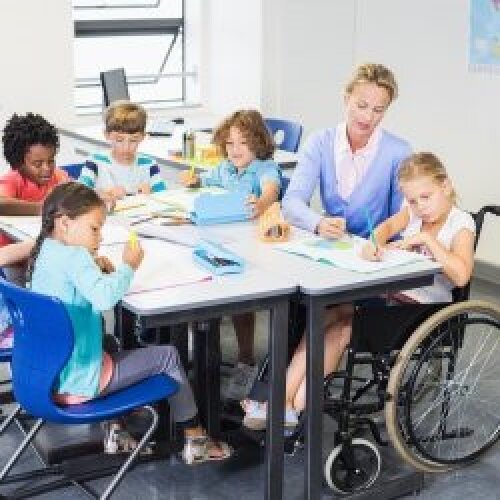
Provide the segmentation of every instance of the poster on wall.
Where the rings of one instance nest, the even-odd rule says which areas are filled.
[[[469,70],[496,73],[500,73],[500,0],[470,0],[469,54]]]

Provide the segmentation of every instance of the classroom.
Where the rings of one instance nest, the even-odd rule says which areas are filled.
[[[0,283],[8,309],[41,298],[12,329],[27,331],[4,354],[0,337],[0,381],[7,380],[5,392],[0,388],[0,498],[85,498],[91,489],[103,498],[230,499],[407,498],[496,498],[500,461],[496,356],[500,356],[500,200],[496,124],[500,111],[497,95],[500,72],[500,4],[494,0],[133,0],[3,0],[0,5],[0,38],[4,40],[0,103],[3,152],[0,163],[0,270],[10,279],[27,271],[32,290]],[[25,347],[29,356],[56,356],[40,342],[30,352],[29,327],[48,334],[40,318],[59,318],[70,327],[67,351],[51,383],[43,412],[34,415],[47,421],[39,431],[28,409],[8,418],[16,406],[10,386],[30,376],[11,360]],[[58,169],[66,170],[74,190],[57,197],[60,179],[21,209],[11,206],[4,176],[23,175],[8,140],[23,128],[12,116],[33,118],[50,139],[30,143],[47,146]],[[138,104],[132,129],[113,126],[106,76],[110,70],[123,71],[125,85],[117,97]],[[118,193],[98,179],[105,163],[129,164],[126,149],[149,176]],[[62,463],[84,486],[62,479],[59,486],[33,489],[33,470]],[[273,131],[272,119],[299,126],[294,145],[278,145],[269,152],[260,131]],[[143,447],[134,464],[110,484],[126,453],[109,452],[112,433],[123,434],[126,452]],[[97,337],[86,347],[94,358],[76,357],[72,332],[82,321]],[[408,323],[403,337],[382,353],[363,331],[374,327],[380,342],[387,342]],[[72,278],[84,311],[67,302],[68,284],[55,282]],[[120,364],[133,381],[122,387],[116,367],[130,351],[134,362]],[[11,458],[31,428],[35,441],[19,458]],[[148,406],[159,421],[153,437],[139,443],[150,423]],[[4,256],[12,241],[20,245],[21,265]],[[447,298],[433,298],[427,290],[445,282]],[[442,237],[452,210],[461,226]],[[434,195],[436,217],[417,208]],[[375,157],[388,143],[386,161],[375,174]],[[65,311],[33,292],[58,297],[69,309]],[[82,192],[88,201],[65,206],[67,196]],[[245,394],[231,394],[238,377],[244,373]],[[85,240],[85,228],[97,227],[102,240]],[[75,260],[52,271],[47,259]],[[254,156],[241,168],[237,161],[247,151]],[[83,380],[92,380],[92,392],[81,392]],[[63,397],[87,395],[73,406]],[[355,346],[369,351],[357,361]],[[294,369],[300,365],[300,380],[294,386]],[[366,140],[356,147],[354,130]],[[87,420],[77,412],[88,404]],[[8,481],[22,471],[21,481]]]

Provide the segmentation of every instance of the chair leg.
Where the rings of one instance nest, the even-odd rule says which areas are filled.
[[[137,446],[122,465],[109,484],[104,492],[99,498],[102,500],[108,499],[116,488],[123,477],[143,448],[147,443],[156,429],[158,422],[158,415],[154,408],[150,406],[145,406],[144,409],[148,410],[151,415],[152,421],[148,429],[141,439]]]
[[[12,468],[20,456],[31,442],[34,437],[44,423],[43,419],[38,419],[30,430],[26,435],[24,439],[9,460],[0,473],[0,482],[4,481],[3,480]]]
[[[1,425],[0,426],[0,433],[1,435],[4,431],[21,411],[21,406],[17,403],[14,409],[9,415],[5,417]]]

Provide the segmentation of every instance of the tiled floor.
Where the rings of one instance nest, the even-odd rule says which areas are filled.
[[[263,472],[262,461],[263,451],[257,447],[249,447],[238,451],[234,459],[224,464],[205,464],[193,467],[184,466],[174,458],[167,461],[160,461],[136,467],[127,477],[116,493],[116,499],[147,499],[151,498],[179,500],[226,499],[254,500],[263,498]],[[500,447],[493,448],[476,463],[458,471],[425,476],[425,486],[418,497],[424,499],[493,499],[500,498],[497,485],[500,474]],[[285,499],[292,500],[303,498],[302,491],[303,474],[302,470],[303,458],[300,452],[293,457],[287,456],[285,460]],[[483,282],[474,282],[471,296],[499,302],[500,287]],[[236,348],[234,337],[229,323],[225,320],[221,337],[224,357],[229,360],[234,360]],[[266,353],[267,339],[267,314],[261,313],[258,318],[256,349],[259,359]],[[20,433],[14,429],[0,437],[0,464],[3,464],[10,451],[19,441]],[[49,499],[67,499],[86,498],[83,493],[72,487],[38,497]],[[325,416],[325,428],[324,445],[325,453],[331,449],[333,424],[329,418]],[[18,468],[28,468],[37,463],[34,455],[29,453],[21,462]],[[100,486],[107,480],[99,480],[93,484]],[[325,498],[331,498],[331,494],[325,489]]]

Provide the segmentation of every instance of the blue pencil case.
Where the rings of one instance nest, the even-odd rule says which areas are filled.
[[[221,245],[217,243],[207,240],[201,240],[193,251],[193,259],[200,265],[215,275],[219,275],[239,273],[243,272],[244,268],[244,259],[230,251]]]
[[[201,194],[194,200],[194,208],[191,214],[191,219],[195,224],[200,225],[218,224],[243,221],[251,218],[251,212],[250,208],[245,202],[247,194],[237,191],[232,192],[218,194],[206,193]]]

